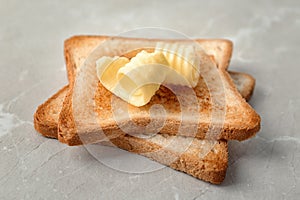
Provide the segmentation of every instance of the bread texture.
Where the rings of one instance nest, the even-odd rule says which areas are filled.
[[[123,135],[117,138],[112,139],[111,142],[118,147],[128,151],[140,154],[177,170],[182,171],[195,177],[215,184],[221,183],[225,177],[228,159],[227,146],[227,141],[215,141],[201,140],[177,136],[161,135],[159,134],[148,139],[137,138],[127,135]],[[56,138],[58,137],[58,119],[63,103],[65,97],[68,92],[68,86],[65,86],[43,104],[39,106],[34,116],[34,121],[35,129],[43,135],[47,137]],[[254,88],[254,80],[250,75],[234,72],[230,72],[230,73],[240,92],[244,97],[250,98]],[[191,142],[188,148],[183,153],[178,151],[179,146],[187,142]],[[70,81],[72,81],[73,72],[75,70],[68,68],[68,76]],[[178,144],[173,148],[165,148],[171,140],[172,141]],[[198,155],[206,151],[203,149],[209,149],[203,157]],[[80,40],[76,40],[80,46],[83,41],[79,39]],[[93,37],[91,37],[90,45],[94,42]],[[77,53],[81,53],[79,49]]]
[[[117,138],[112,139],[111,142],[116,146],[125,150],[145,156],[153,160],[177,170],[181,171],[203,180],[216,184],[221,183],[225,177],[226,173],[228,158],[227,141],[209,141],[183,137],[179,136],[171,136],[158,134],[150,139],[145,139],[134,137],[127,135],[123,135]],[[35,129],[44,136],[52,138],[57,138],[58,134],[57,133],[58,114],[62,108],[63,100],[68,90],[67,85],[65,87],[52,96],[43,104],[39,106],[34,116]],[[179,150],[167,148],[168,144],[172,142],[177,144],[171,146],[177,146],[183,143],[191,143],[185,151],[177,152]],[[198,154],[205,152],[206,149],[208,154],[202,157]]]
[[[227,141],[218,141],[213,144],[213,141],[194,139],[188,149],[182,154],[173,149],[162,148],[172,141],[177,140],[177,143],[181,144],[181,141],[188,141],[192,138],[188,138],[179,136],[157,135],[153,138],[147,139],[138,138],[127,135],[124,135],[113,139],[110,141],[116,146],[122,149],[145,156],[153,160],[171,167],[172,168],[186,173],[203,180],[216,184],[221,183],[225,177],[228,159]],[[44,136],[57,139],[58,137],[58,119],[60,111],[61,111],[64,99],[68,91],[68,86],[65,86],[41,105],[37,109],[34,115],[34,126],[36,130]],[[233,78],[239,91],[244,97],[249,99],[254,89],[254,79],[249,75],[243,73],[233,72],[229,72]],[[211,148],[214,145],[204,158],[198,156],[205,149]],[[175,162],[166,162],[171,159]]]
[[[189,137],[195,137],[199,139],[207,139],[244,140],[253,136],[260,128],[260,117],[240,95],[226,70],[230,57],[232,49],[232,42],[225,40],[196,40],[201,46],[205,52],[209,52],[214,59],[215,63],[218,63],[218,70],[215,65],[205,53],[202,56],[203,67],[202,72],[202,78],[194,89],[200,106],[199,112],[202,117],[199,122],[199,118],[191,116],[185,123],[185,129],[181,127],[180,110],[179,102],[171,91],[161,86],[161,88],[146,106],[139,108],[129,105],[130,118],[125,119],[117,124],[113,117],[111,102],[112,98],[119,100],[115,96],[108,91],[100,84],[95,76],[95,72],[93,67],[83,67],[88,71],[79,70],[88,56],[102,43],[110,39],[119,45],[110,47],[107,53],[103,47],[95,57],[106,55],[110,56],[123,54],[126,50],[138,47],[146,46],[150,46],[156,43],[156,40],[151,40],[120,38],[112,38],[92,36],[78,36],[69,39],[65,43],[65,52],[70,84],[70,89],[64,101],[59,120],[59,139],[70,145],[79,145],[83,143],[94,143],[100,141],[105,137],[113,138],[126,134],[119,128],[120,126],[129,128],[127,132],[136,132],[131,127],[132,122],[136,123],[140,126],[144,127],[148,125],[151,120],[149,113],[151,106],[155,104],[163,105],[169,114],[163,127],[160,132],[164,134],[174,135],[178,134]],[[211,120],[213,106],[211,96],[215,91],[215,99],[223,99],[224,105],[219,106],[218,112],[223,112],[224,117]],[[221,127],[218,134],[208,134],[208,132],[217,127]],[[82,78],[75,84],[77,75],[84,74]],[[194,134],[188,131],[196,125]],[[188,109],[195,110],[195,105],[191,105]],[[211,88],[207,88],[207,83],[214,86]],[[104,136],[97,134],[103,130]],[[183,92],[181,96],[190,97]],[[178,128],[182,128],[182,132],[178,133]],[[158,117],[157,123],[162,123]],[[77,112],[74,109],[74,104],[76,107]],[[76,112],[81,114],[73,114]],[[77,99],[74,103],[74,98]]]
[[[36,130],[44,136],[51,138],[55,138],[58,139],[58,119],[63,105],[64,99],[68,92],[68,85],[60,89],[57,93],[52,96],[45,102],[38,107],[34,115],[34,125]],[[228,71],[235,84],[239,92],[242,96],[244,98],[248,101],[251,97],[253,93],[255,85],[255,79],[251,75],[244,73]]]

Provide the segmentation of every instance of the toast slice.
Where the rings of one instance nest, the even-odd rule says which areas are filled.
[[[77,36],[66,41],[65,48],[66,62],[68,70],[68,75],[70,83],[70,89],[64,101],[63,107],[59,119],[59,140],[70,145],[79,145],[83,143],[95,143],[101,141],[104,137],[98,133],[102,131],[110,138],[114,138],[125,134],[119,127],[113,117],[111,110],[111,99],[115,97],[101,85],[96,77],[95,66],[81,67],[91,52],[96,52],[97,55],[94,54],[94,60],[104,55],[123,55],[126,50],[146,46],[153,46],[158,40],[152,40],[120,38],[110,38],[98,36]],[[260,117],[245,101],[238,92],[225,69],[230,59],[232,48],[232,42],[225,40],[197,40],[205,52],[215,55],[214,61],[219,64],[218,69],[205,53],[201,54],[204,68],[201,71],[204,78],[200,80],[198,86],[194,89],[198,98],[200,105],[202,117],[199,124],[198,122],[199,118],[191,115],[187,123],[186,130],[181,128],[180,135],[202,139],[228,139],[243,140],[253,136],[260,128]],[[142,126],[146,126],[151,119],[149,116],[149,108],[154,104],[164,105],[167,112],[170,116],[167,120],[164,127],[159,131],[164,134],[176,135],[180,124],[180,112],[178,103],[173,93],[162,87],[148,104],[140,108],[128,105],[131,118],[127,118],[120,122],[123,127],[129,128],[130,133],[135,131],[130,129],[132,120]],[[216,99],[223,99],[225,105],[219,106],[219,112],[224,114],[224,118],[218,118],[216,123],[211,122],[212,110],[211,97],[214,90]],[[117,46],[110,46],[110,48],[98,48],[98,52],[94,50],[98,45],[107,40],[111,40]],[[220,134],[206,134],[216,127],[220,129]],[[196,132],[191,134],[190,128],[198,124]],[[213,86],[212,90],[208,91],[207,83]],[[188,109],[192,110],[196,107],[192,106]],[[218,76],[219,82],[214,81]],[[223,88],[223,93],[218,90]],[[168,100],[167,104],[162,103]],[[93,106],[96,101],[96,108]],[[105,49],[110,49],[106,53]],[[84,91],[84,96],[80,93]],[[93,61],[89,63],[93,65]],[[78,78],[78,73],[81,78]],[[74,111],[74,104],[76,108]]]
[[[73,36],[65,41],[65,47],[64,52],[67,65],[66,64],[69,82],[72,82],[79,67],[83,64],[85,60],[92,51],[101,43],[105,40],[111,38],[108,36],[96,36],[81,35],[77,36]],[[202,48],[206,51],[209,56],[210,54],[219,68],[227,69],[231,58],[233,48],[233,44],[229,40],[219,39],[197,39]],[[133,39],[136,40],[138,39]]]
[[[34,115],[34,125],[36,130],[44,136],[51,138],[55,138],[58,139],[58,121],[59,115],[61,111],[64,99],[68,91],[69,86],[65,86],[59,90],[59,91],[38,107]],[[255,79],[250,75],[245,73],[235,72],[229,71],[229,73],[238,90],[242,97],[249,101],[253,93],[255,86]]]
[[[119,148],[145,156],[160,163],[167,165],[174,169],[181,171],[203,180],[216,184],[221,183],[225,177],[228,159],[228,150],[226,141],[218,141],[210,152],[203,158],[199,157],[202,148],[208,148],[212,146],[212,141],[194,139],[194,140],[185,153],[180,155],[176,150],[162,148],[162,146],[166,146],[171,141],[175,139],[179,142],[183,140],[188,140],[184,137],[180,137],[156,135],[151,139],[145,139],[137,138],[127,135],[110,140],[111,142]],[[34,125],[36,130],[44,136],[57,139],[58,135],[58,119],[63,103],[65,96],[68,91],[68,86],[65,86],[41,105],[38,108],[34,116]],[[236,85],[243,97],[249,99],[253,93],[255,81],[251,76],[243,73],[229,72]],[[171,163],[167,163],[168,159],[178,157],[176,161]]]

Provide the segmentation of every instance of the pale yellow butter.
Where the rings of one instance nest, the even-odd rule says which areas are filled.
[[[198,54],[194,45],[190,44],[170,43],[160,42],[156,44],[155,52],[162,52],[165,56],[170,66],[174,71],[168,74],[166,78],[165,83],[189,86],[190,87],[195,87],[198,82],[200,74],[200,58]]]
[[[103,57],[99,59],[96,63],[97,71],[97,75],[99,79],[103,86],[119,97],[131,104],[135,106],[142,106],[148,103],[151,99],[151,98],[159,88],[161,83],[165,80],[166,74],[166,70],[161,72],[158,74],[158,70],[163,68],[163,67],[167,68],[168,63],[162,53],[147,53],[146,51],[142,51],[129,61],[126,57]]]
[[[97,75],[102,85],[114,94],[129,103],[137,107],[145,105],[150,101],[152,97],[159,88],[161,84],[174,84],[194,87],[197,85],[199,77],[200,62],[196,52],[193,46],[184,45],[175,43],[158,43],[153,53],[149,53],[145,51],[140,52],[130,60],[125,57],[101,57],[96,63]]]
[[[106,56],[102,57],[96,61],[96,66],[97,76],[100,81],[105,88],[111,91],[112,90],[114,89],[119,80],[118,80],[117,76],[116,76],[120,68],[129,63],[129,59],[125,57],[119,57],[117,56],[113,57],[109,57]]]

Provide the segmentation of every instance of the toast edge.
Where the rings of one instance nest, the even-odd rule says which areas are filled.
[[[219,152],[218,155],[219,159],[213,155],[214,159],[212,160],[209,159],[210,155],[215,153],[211,152],[207,155],[209,158],[204,158],[200,160],[198,156],[194,154],[186,154],[184,153],[180,155],[178,159],[169,165],[166,165],[174,169],[185,173],[199,179],[215,184],[220,184],[225,178],[228,165],[228,145],[226,141],[218,141],[222,148],[222,152]],[[144,144],[145,146],[135,146],[131,143],[137,140],[141,140],[138,138],[134,138],[131,136],[127,136],[120,139],[111,139],[112,143],[120,148],[134,153],[138,153],[152,160],[158,161],[163,164],[165,161],[159,161],[162,157],[166,156],[171,157],[175,157],[174,152],[169,151],[164,148],[163,155],[153,153],[155,154],[149,153],[143,154],[141,149],[147,148],[148,144]],[[153,144],[154,145],[148,148],[155,149],[156,144]],[[133,141],[130,140],[133,139]]]
[[[60,95],[61,92],[68,89],[68,87],[70,86],[66,85],[57,92],[52,96],[46,100],[43,104],[39,105],[35,112],[33,117],[34,123],[34,127],[37,131],[38,132],[44,136],[51,138],[57,138],[58,124],[46,119],[44,119],[43,114],[44,111],[47,105],[49,104]]]
[[[229,73],[223,69],[219,69],[224,72],[223,73],[224,77],[235,95],[240,101],[243,105],[242,106],[246,109],[248,110],[247,116],[248,115],[250,120],[246,121],[241,122],[243,123],[237,124],[237,127],[242,127],[237,130],[233,129],[233,132],[231,131],[225,130],[222,135],[221,133],[221,137],[220,139],[232,140],[236,140],[241,141],[246,140],[256,135],[256,133],[260,130],[261,126],[260,124],[261,122],[261,118],[258,114],[252,107],[251,105],[247,103],[245,98],[242,97],[235,86],[233,81],[230,77]],[[232,137],[232,133],[240,134],[239,135],[239,137]],[[253,93],[253,92],[254,91],[250,92]]]

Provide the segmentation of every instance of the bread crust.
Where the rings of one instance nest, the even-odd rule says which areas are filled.
[[[62,88],[41,105],[39,105],[35,113],[34,114],[34,128],[40,133],[44,136],[51,138],[56,138],[57,140],[58,134],[58,116],[61,110],[63,101],[66,93],[67,93],[69,86],[67,85]],[[49,112],[52,108],[56,114],[57,113],[56,115],[52,115],[54,114]]]

